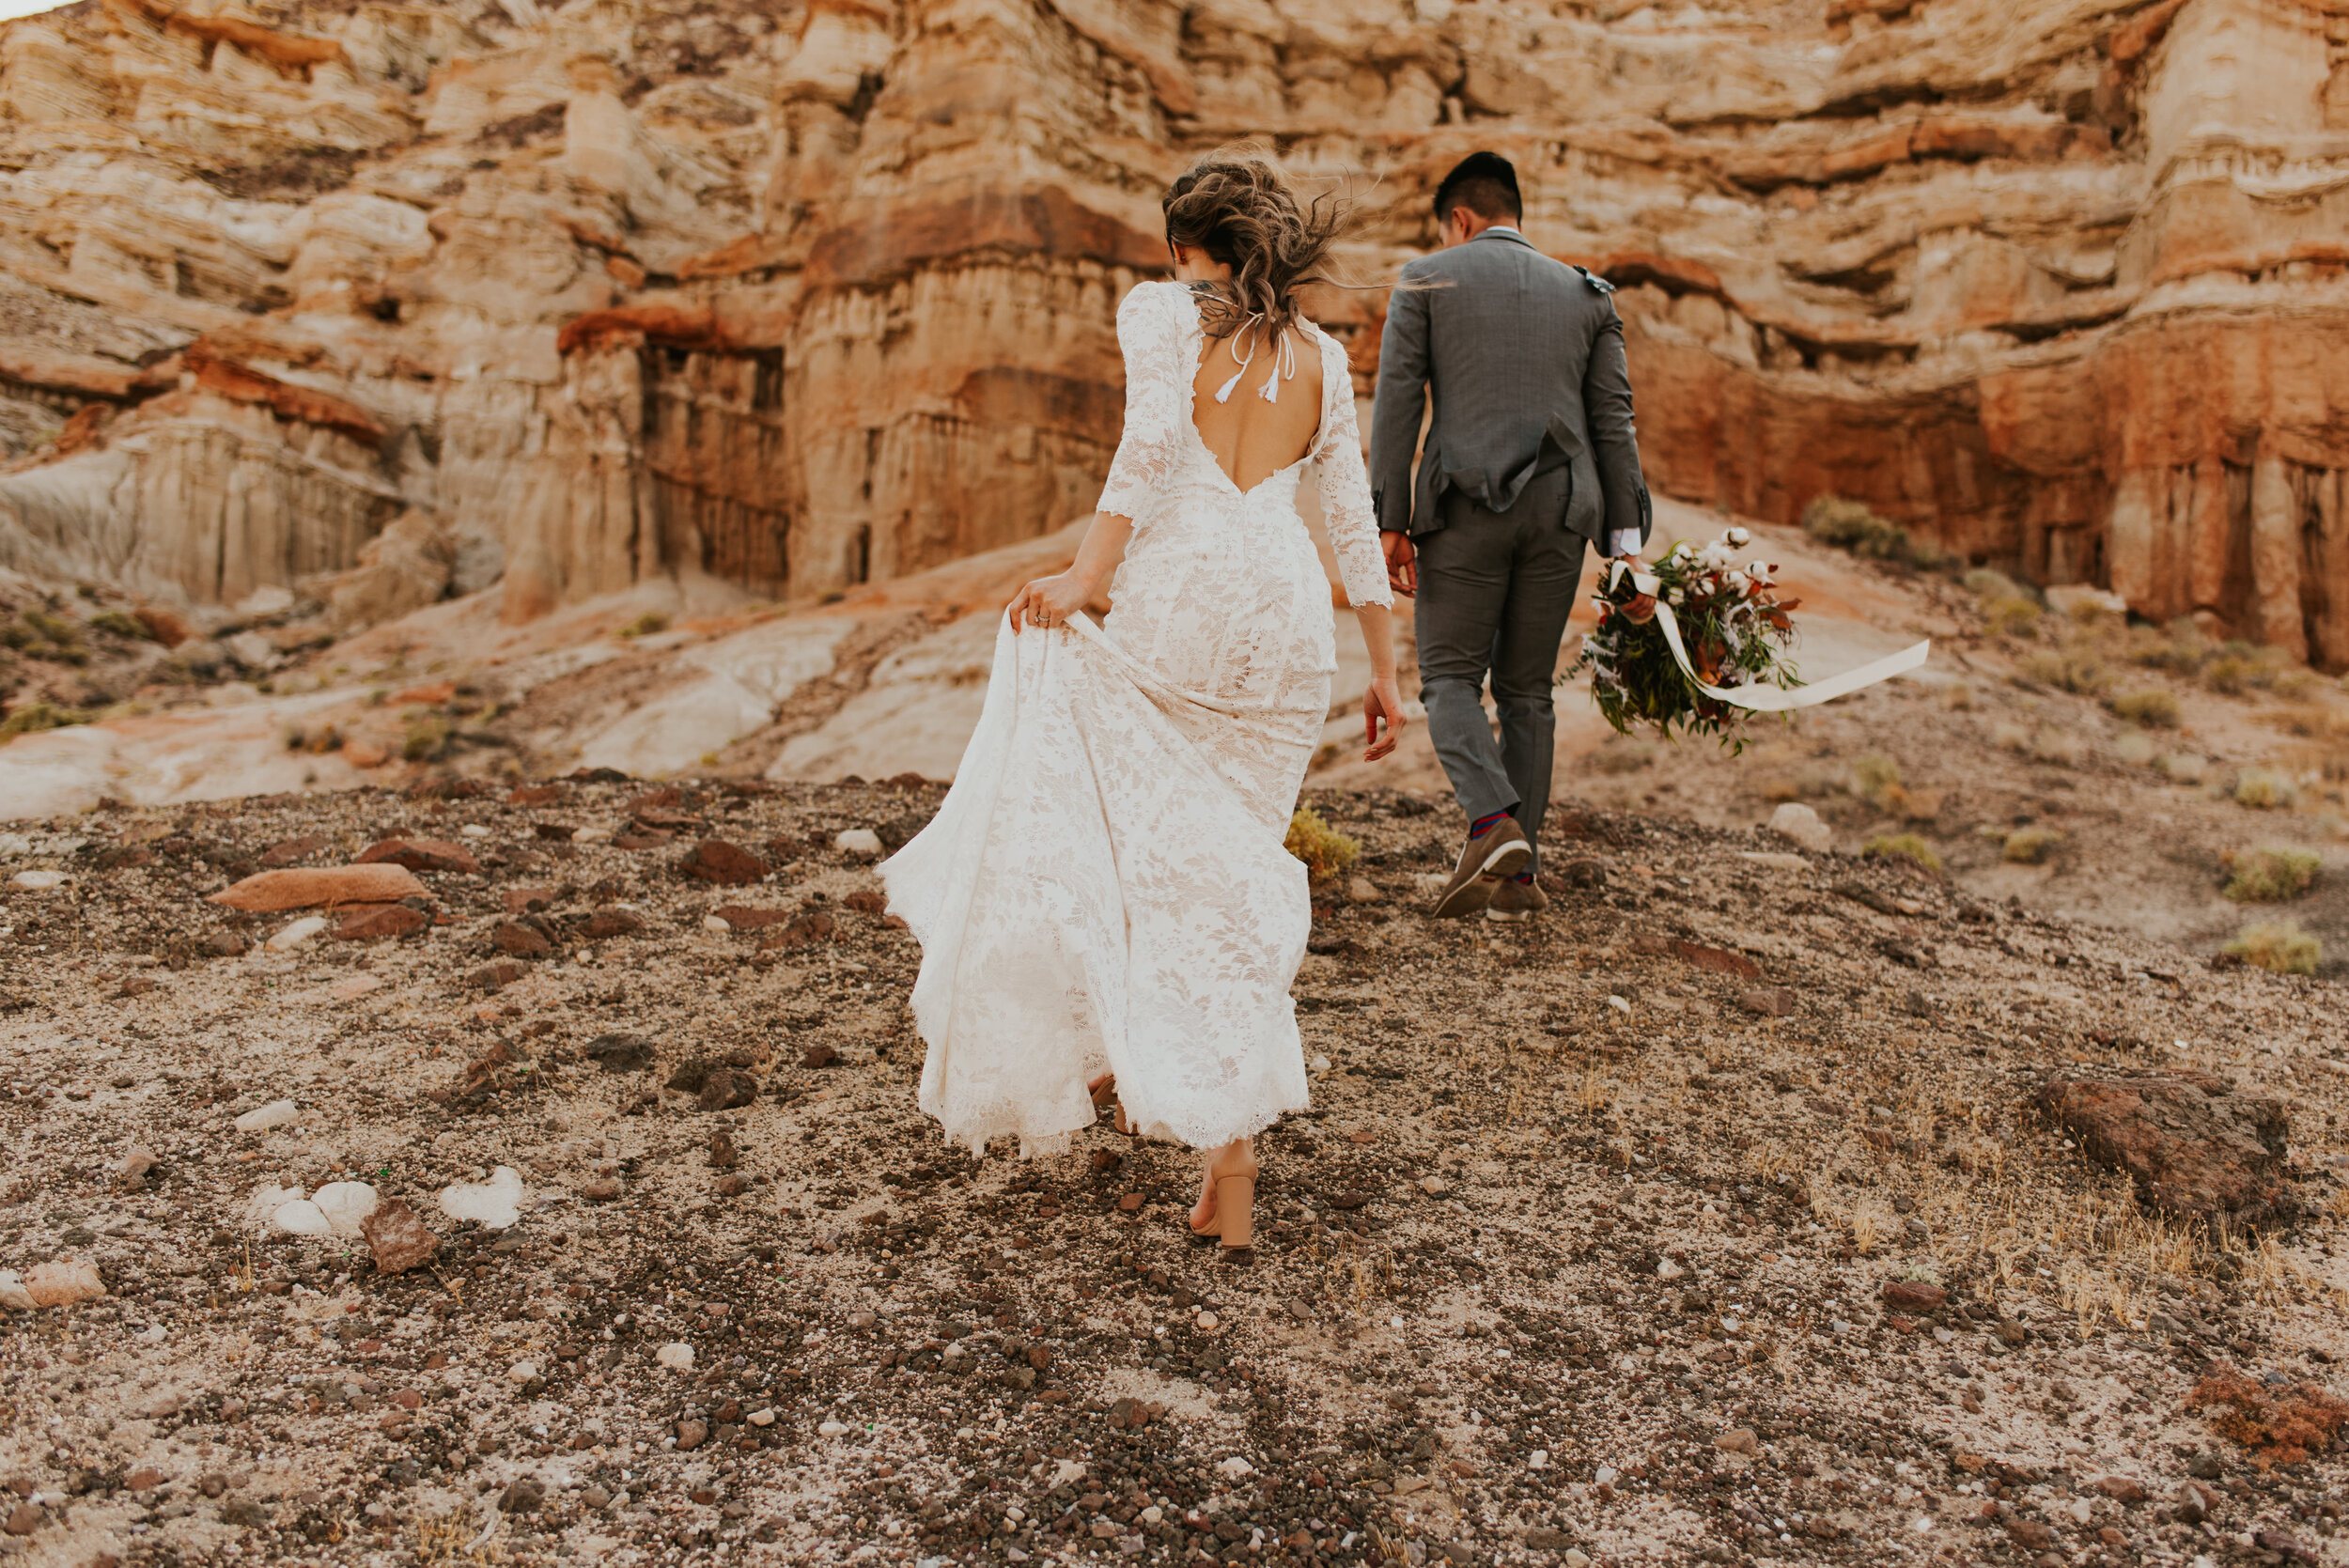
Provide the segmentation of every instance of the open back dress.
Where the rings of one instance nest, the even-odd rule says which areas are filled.
[[[1243,491],[1208,451],[1193,421],[1193,388],[1207,345],[1196,296],[1184,283],[1143,283],[1122,302],[1116,322],[1128,377],[1125,427],[1098,509],[1134,523],[1103,623],[1080,613],[1060,629],[1000,629],[982,716],[936,818],[880,867],[891,903],[924,948],[911,1007],[926,1048],[918,1102],[953,1141],[983,1154],[990,1140],[1017,1136],[1025,1157],[1057,1150],[1096,1117],[1086,1080],[1112,1070],[1128,1120],[1143,1133],[1209,1149],[1254,1134],[1309,1100],[1290,989],[1311,930],[1307,871],[1283,846],[1301,781],[1329,714],[1336,636],[1329,582],[1296,499],[1306,464],[1315,463],[1324,520],[1352,604],[1391,605],[1343,349],[1316,327],[1301,323],[1322,364],[1320,425],[1304,455]]]

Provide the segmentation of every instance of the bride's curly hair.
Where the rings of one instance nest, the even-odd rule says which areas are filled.
[[[1168,243],[1202,247],[1215,261],[1232,267],[1229,285],[1197,284],[1203,323],[1211,337],[1226,337],[1258,321],[1275,337],[1297,322],[1296,288],[1307,283],[1345,284],[1324,272],[1328,254],[1349,216],[1349,204],[1334,194],[1318,194],[1301,205],[1280,168],[1262,148],[1244,143],[1206,154],[1173,182],[1161,199]]]

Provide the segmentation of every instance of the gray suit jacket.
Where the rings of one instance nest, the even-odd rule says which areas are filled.
[[[1644,547],[1653,515],[1638,453],[1622,327],[1608,284],[1544,256],[1518,235],[1487,231],[1470,242],[1411,260],[1401,275],[1439,286],[1393,292],[1384,330],[1368,465],[1380,529],[1423,536],[1443,526],[1439,502],[1447,490],[1462,491],[1494,511],[1508,510],[1533,474],[1563,464],[1570,472],[1563,525],[1596,544],[1619,530],[1635,530]],[[1423,388],[1431,385],[1435,409],[1414,492],[1410,467],[1420,433]]]

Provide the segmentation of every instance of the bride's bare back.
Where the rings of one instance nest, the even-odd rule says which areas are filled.
[[[1220,469],[1243,492],[1299,460],[1310,449],[1319,430],[1322,401],[1323,356],[1302,326],[1288,329],[1284,352],[1257,330],[1235,338],[1206,339],[1193,380],[1192,421],[1201,441]],[[1268,403],[1262,395],[1273,376],[1281,375],[1276,400]],[[1225,400],[1219,402],[1216,395],[1237,372],[1240,378]]]

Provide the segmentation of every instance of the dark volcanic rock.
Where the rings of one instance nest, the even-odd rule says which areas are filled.
[[[685,875],[718,885],[732,886],[754,884],[763,879],[769,872],[768,864],[753,852],[721,839],[705,839],[680,863],[679,868]]]
[[[2289,1127],[2282,1103],[2270,1097],[2240,1094],[2216,1076],[2184,1070],[2170,1073],[2062,1076],[2046,1081],[2034,1101],[2048,1120],[2075,1135],[2092,1160],[2130,1173],[2140,1203],[2176,1218],[2201,1218],[2219,1227],[2269,1224],[2288,1220],[2299,1211],[2299,1195],[2283,1170]]]
[[[379,842],[359,855],[355,863],[393,863],[413,872],[425,871],[467,874],[479,872],[479,862],[460,845],[440,840],[393,838]]]
[[[583,1049],[583,1055],[598,1063],[605,1074],[617,1074],[645,1070],[653,1065],[655,1055],[654,1043],[643,1035],[629,1033],[613,1033],[600,1036],[589,1042]]]
[[[552,950],[552,945],[546,936],[532,926],[517,922],[500,922],[491,933],[491,943],[500,952],[513,957],[533,958],[547,956]]]
[[[424,929],[431,923],[424,912],[404,904],[348,906],[333,934],[339,939],[366,940],[403,937]]]
[[[757,1079],[748,1072],[721,1067],[710,1071],[700,1087],[698,1106],[704,1111],[737,1109],[752,1104],[760,1087]]]
[[[441,1242],[404,1202],[395,1199],[381,1204],[360,1222],[363,1235],[370,1248],[378,1272],[388,1275],[400,1273],[423,1264],[436,1254]]]

